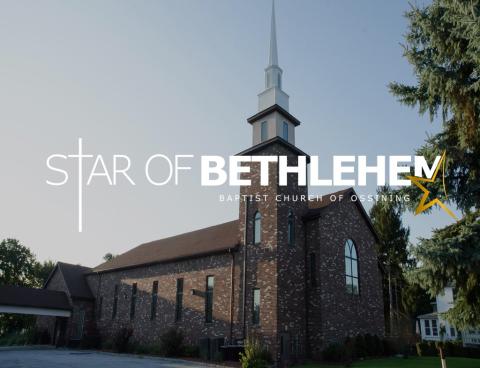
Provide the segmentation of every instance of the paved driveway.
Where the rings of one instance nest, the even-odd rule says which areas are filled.
[[[85,351],[65,350],[61,349],[35,350],[25,350],[0,350],[0,367],[3,368],[100,368],[134,368],[138,367],[147,368],[188,368],[207,367],[206,365],[178,360],[152,357],[145,357]]]

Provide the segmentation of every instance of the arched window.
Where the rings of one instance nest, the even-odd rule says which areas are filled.
[[[259,244],[261,241],[261,216],[260,212],[257,211],[255,214],[254,221],[254,244]]]
[[[356,248],[354,243],[352,239],[347,239],[345,246],[345,267],[346,287],[347,293],[357,295],[359,294],[359,287],[358,264],[358,258]]]
[[[295,244],[295,220],[293,212],[290,210],[288,214],[287,232],[288,244],[290,246],[294,246]]]

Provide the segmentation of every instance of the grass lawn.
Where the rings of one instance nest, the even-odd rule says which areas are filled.
[[[406,359],[398,358],[375,359],[356,362],[350,367],[354,368],[441,368],[441,363],[439,358],[435,357],[410,357]],[[453,357],[451,358],[447,358],[447,368],[480,368],[480,359],[460,358]],[[341,365],[306,364],[308,365],[297,366],[296,368],[339,368],[344,367]]]

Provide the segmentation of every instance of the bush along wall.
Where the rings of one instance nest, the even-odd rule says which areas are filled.
[[[328,362],[341,363],[348,363],[360,359],[387,356],[394,354],[395,350],[390,342],[375,335],[365,334],[367,335],[358,335],[354,337],[347,337],[343,342],[329,344],[322,352],[322,359]]]
[[[446,357],[459,357],[476,358],[480,358],[480,348],[470,347],[464,347],[461,341],[447,341],[442,344],[444,353]],[[439,352],[436,343],[432,341],[427,342],[420,342],[416,344],[416,351],[418,356],[438,356]]]

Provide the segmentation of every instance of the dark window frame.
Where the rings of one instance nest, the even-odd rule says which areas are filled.
[[[138,286],[137,283],[133,283],[131,289],[131,294],[130,313],[130,319],[134,319],[135,317],[136,302],[138,290]]]
[[[430,324],[430,320],[424,320],[425,334],[427,336],[432,336],[432,332]]]
[[[255,325],[260,325],[260,317],[261,297],[261,293],[259,288],[254,288],[252,291],[252,324]],[[258,292],[258,301],[256,297]]]
[[[254,227],[253,231],[254,241],[254,245],[256,245],[261,244],[262,234],[262,217],[261,212],[257,210],[254,215]],[[258,233],[258,238],[257,236]]]
[[[289,131],[288,123],[284,121],[282,127],[282,138],[287,141],[288,141],[289,135],[288,129]]]
[[[296,242],[295,239],[296,234],[295,233],[295,216],[292,210],[289,210],[287,217],[287,242],[290,247],[294,247]]]
[[[119,286],[117,283],[114,287],[113,303],[112,312],[112,319],[115,319],[117,314],[118,308],[118,298]]]
[[[208,275],[206,278],[205,299],[205,323],[212,323],[213,321],[213,306],[214,288],[214,284],[215,284],[213,275]],[[210,280],[212,280],[212,285],[210,285]]]
[[[261,142],[268,140],[268,121],[262,121],[260,124],[260,130],[261,130],[260,134]]]
[[[175,322],[178,322],[182,320],[183,308],[184,279],[179,277],[176,281],[176,295],[175,316]]]
[[[151,320],[155,320],[156,318],[157,313],[158,297],[158,282],[157,280],[152,282],[152,293],[150,317]]]
[[[431,321],[432,332],[432,336],[439,336],[439,330],[437,320],[433,319]]]

